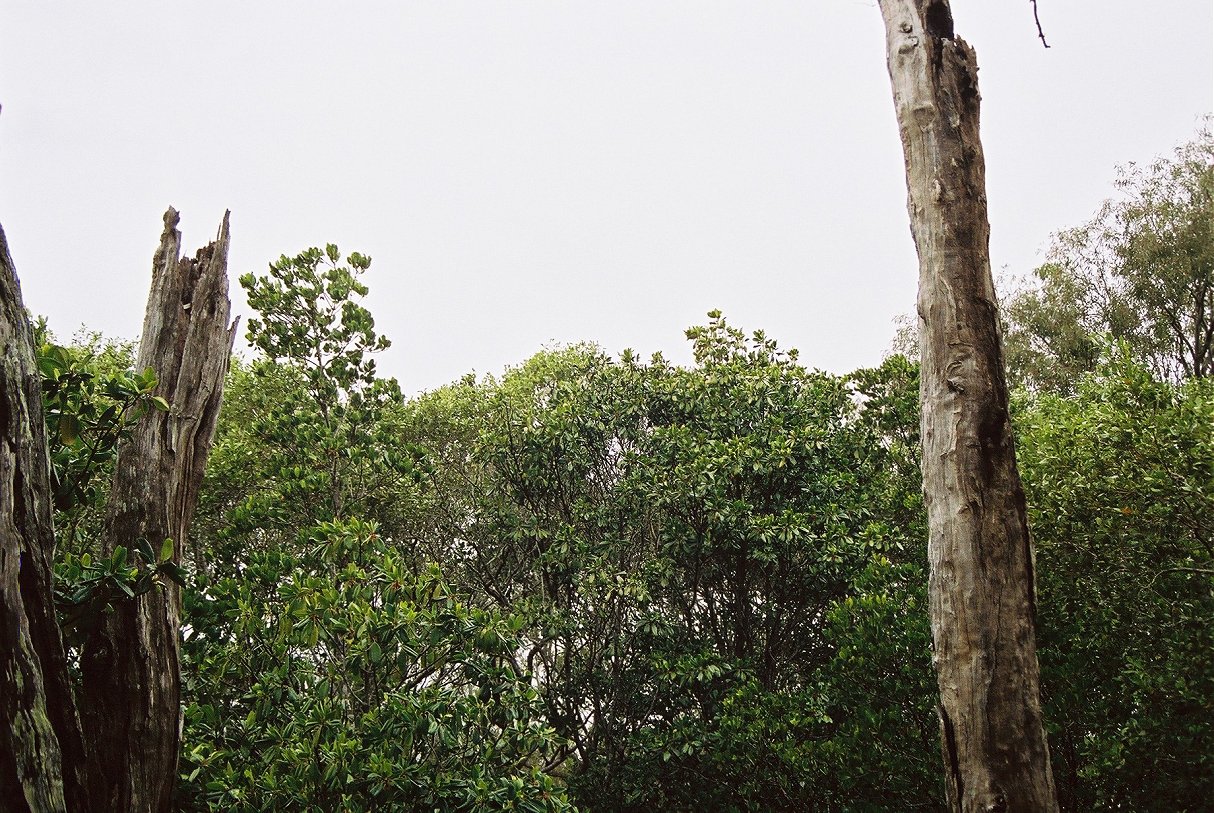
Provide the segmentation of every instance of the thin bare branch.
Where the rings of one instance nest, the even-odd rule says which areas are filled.
[[[1048,49],[1050,47],[1046,39],[1039,17],[1037,0],[1030,0],[1033,10],[1033,14],[1039,37],[1043,45],[1043,47]]]

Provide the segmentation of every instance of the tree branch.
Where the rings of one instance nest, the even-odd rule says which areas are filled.
[[[1037,0],[1030,0],[1033,10],[1033,16],[1038,32],[1038,36],[1042,43],[1044,48],[1048,48],[1050,47],[1046,39],[1039,17]]]

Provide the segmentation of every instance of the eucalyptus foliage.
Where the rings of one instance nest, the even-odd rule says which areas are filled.
[[[1033,280],[1012,292],[1004,307],[1007,360],[1012,380],[1032,388],[1071,392],[1081,374],[1097,369],[1107,340],[1121,341],[1158,376],[1174,381],[1214,375],[1214,132],[1208,119],[1192,140],[1147,166],[1121,166],[1116,184],[1121,196],[1106,201],[1091,222],[1055,234],[1047,263],[1035,270]]]

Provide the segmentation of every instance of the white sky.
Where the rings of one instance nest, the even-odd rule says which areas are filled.
[[[436,387],[472,370],[494,373],[548,345],[590,339],[614,354],[627,347],[689,360],[682,331],[716,307],[745,329],[763,328],[812,365],[839,372],[878,363],[893,334],[892,319],[913,307],[916,269],[878,8],[867,0],[710,2],[549,0],[344,2],[6,1],[0,15],[0,210],[29,307],[66,338],[82,323],[113,336],[134,337],[140,328],[152,256],[167,205],[178,207],[189,253],[212,238],[225,208],[232,209],[231,275],[235,310],[248,315],[236,277],[284,254],[329,242],[373,256],[367,304],[395,346],[380,357],[380,371],[399,377],[407,392]],[[995,267],[1022,274],[1036,265],[1052,231],[1084,221],[1111,193],[1115,164],[1149,160],[1189,137],[1214,105],[1214,11],[1209,0],[1039,0],[1050,49],[1037,42],[1029,0],[953,0],[958,33],[978,48]]]

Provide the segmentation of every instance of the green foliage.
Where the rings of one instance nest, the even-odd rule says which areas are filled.
[[[1056,780],[1065,810],[1195,810],[1204,807],[1214,788],[1214,713],[1208,699],[1214,695],[1214,588],[1214,546],[1210,519],[1214,514],[1214,392],[1207,379],[1178,386],[1157,381],[1124,352],[1080,385],[1075,397],[1042,396],[1028,403],[1020,418],[1020,457],[1037,545],[1042,680]]]
[[[356,300],[369,292],[358,278],[370,267],[370,258],[354,252],[343,265],[340,252],[330,243],[323,252],[316,247],[272,264],[266,277],[245,274],[240,281],[259,317],[249,321],[249,338],[266,356],[233,376],[230,399],[239,401],[248,424],[233,429],[251,443],[229,452],[228,434],[217,444],[219,456],[252,453],[264,458],[256,463],[257,485],[233,516],[236,529],[281,525],[283,504],[305,510],[288,522],[295,530],[307,524],[348,516],[352,508],[362,511],[392,488],[392,480],[408,480],[419,453],[384,429],[386,416],[402,399],[396,380],[376,378],[373,354],[391,346],[387,338],[376,335],[372,316]]]
[[[250,364],[233,364],[216,439],[208,465],[207,484],[200,500],[198,527],[213,538],[213,555],[237,557],[251,545],[293,545],[297,534],[316,524],[350,516],[376,520],[390,533],[399,526],[398,515],[409,509],[424,462],[421,449],[399,437],[395,417],[400,413],[399,391],[394,382],[372,382],[357,408],[341,403],[322,412],[311,396],[298,366],[257,360]]]
[[[696,359],[691,368],[582,345],[542,352],[496,379],[471,377],[406,402],[394,380],[377,378],[372,354],[389,347],[360,303],[370,259],[329,246],[278,260],[266,276],[241,278],[258,315],[248,333],[262,356],[233,364],[194,527],[190,581],[171,562],[173,541],[133,540],[104,557],[93,546],[118,445],[143,414],[170,406],[152,395],[156,376],[132,371],[130,348],[87,336],[64,348],[38,333],[60,544],[56,595],[70,646],[112,607],[172,579],[184,584],[182,691],[186,717],[178,805],[184,811],[940,811],[944,809],[927,611],[926,530],[919,467],[918,367],[901,355],[843,377],[811,370],[761,332],[743,333],[717,313],[687,333]],[[1207,131],[1170,159],[1122,176],[1126,199],[1108,204],[1092,224],[1062,235],[1037,287],[1010,300],[1008,353],[1024,390],[1013,405],[1037,558],[1040,664],[1053,760],[1063,810],[1202,810],[1213,793],[1214,551],[1214,392],[1209,377],[1212,145]]]
[[[365,362],[382,340],[340,324],[347,297],[366,290],[324,277],[340,262],[335,250],[280,262],[272,279],[247,283],[279,317],[259,320],[257,336],[275,357],[235,367],[199,517],[209,559],[199,589],[186,592],[186,741],[181,796],[188,809],[589,810],[833,811],[944,810],[926,598],[926,527],[920,490],[917,368],[901,355],[843,378],[812,371],[762,333],[745,334],[714,312],[706,325],[688,331],[696,362],[690,369],[585,345],[543,352],[499,378],[469,378],[407,402]],[[1051,741],[1064,809],[1195,809],[1210,792],[1210,599],[1214,400],[1206,382],[1170,385],[1122,358],[1066,395],[1021,395],[1016,407],[1020,454],[1038,548],[1040,654]]]
[[[847,377],[854,397],[862,404],[857,417],[871,439],[869,448],[870,464],[865,476],[870,477],[869,490],[874,496],[872,507],[875,522],[873,527],[893,537],[894,545],[884,553],[896,563],[922,566],[926,559],[926,515],[921,488],[919,402],[919,365],[902,355],[893,355],[876,368],[856,370]]]
[[[1056,234],[1048,263],[1035,270],[1035,282],[1012,293],[1004,309],[1006,354],[1012,381],[1037,389],[1070,392],[1082,373],[1095,370],[1108,337],[1128,344],[1135,356],[1160,376],[1173,381],[1214,374],[1214,139],[1208,122],[1193,140],[1145,169],[1131,165],[1120,170],[1117,185],[1124,197],[1107,201],[1091,223]]]
[[[520,623],[514,615],[467,605],[446,580],[401,540],[400,512],[416,501],[423,452],[398,434],[401,395],[395,381],[376,379],[370,353],[386,348],[367,311],[353,301],[368,292],[356,279],[370,261],[355,253],[344,267],[334,246],[276,262],[267,278],[241,278],[260,317],[250,323],[250,338],[269,357],[233,367],[196,526],[207,539],[198,590],[186,592],[183,691],[187,703],[181,799],[187,810],[569,810],[562,783],[546,768],[563,744],[542,718],[530,671],[516,661]]]
[[[55,601],[66,643],[73,648],[81,646],[111,607],[120,601],[131,600],[146,593],[166,578],[183,587],[186,583],[183,571],[172,561],[173,541],[169,538],[162,542],[158,554],[148,540],[140,537],[130,551],[119,544],[109,556],[94,556],[86,552],[78,556],[64,551],[56,562]]]
[[[97,334],[79,334],[71,345],[57,345],[42,319],[35,328],[36,354],[48,440],[57,547],[56,552],[54,598],[66,644],[72,649],[79,647],[104,616],[118,602],[136,599],[167,579],[184,584],[184,574],[172,560],[173,541],[165,539],[153,544],[142,538],[118,546],[107,556],[96,545],[109,483],[121,441],[129,437],[136,423],[153,410],[169,411],[169,403],[153,393],[158,381],[152,369],[134,373],[131,345],[106,341]]]
[[[882,557],[875,558],[852,586],[854,593],[836,604],[828,615],[828,636],[836,647],[830,667],[824,673],[832,703],[827,710],[834,728],[825,760],[834,783],[838,809],[853,811],[917,810],[944,811],[936,709],[937,689],[930,661],[930,632],[926,608],[927,575],[922,547],[917,546],[919,557],[900,566]]]
[[[271,361],[288,360],[300,367],[313,397],[321,409],[354,396],[375,381],[375,361],[368,356],[391,346],[387,338],[376,335],[370,312],[356,302],[369,291],[358,279],[370,266],[370,257],[354,252],[342,263],[342,256],[336,245],[328,244],[324,249],[310,248],[293,257],[283,256],[270,266],[267,277],[245,274],[239,280],[259,318],[248,321],[248,339]]]
[[[120,441],[128,437],[133,427],[150,410],[168,411],[169,405],[161,398],[152,394],[158,382],[152,369],[134,373],[131,345],[104,341],[98,334],[79,334],[71,345],[56,345],[43,320],[38,321],[35,332],[37,365],[40,378],[51,465],[52,496],[56,512],[57,543],[60,548],[78,556],[89,551],[98,520],[97,511],[103,506]]]
[[[714,313],[708,325],[689,331],[698,365],[677,369],[659,356],[646,363],[626,352],[617,362],[588,346],[540,354],[499,380],[466,380],[411,404],[412,433],[431,447],[433,468],[425,512],[432,522],[414,532],[483,605],[522,611],[528,622],[522,633],[549,721],[573,746],[566,769],[578,804],[593,810],[770,810],[847,809],[840,770],[859,788],[865,773],[922,748],[915,738],[891,744],[883,764],[870,745],[878,729],[857,710],[846,731],[832,722],[833,713],[850,716],[861,699],[839,679],[838,647],[855,641],[824,623],[876,562],[907,556],[914,545],[876,510],[895,505],[908,515],[922,509],[916,495],[901,493],[918,469],[906,458],[905,431],[894,423],[915,377],[904,361],[867,374],[868,405],[860,409],[852,381],[806,370],[761,332],[748,337]],[[930,701],[907,707],[901,726],[934,731]],[[939,782],[911,788],[903,785],[906,806],[939,797]],[[928,669],[925,649],[903,671]],[[838,756],[845,742],[858,751],[846,766]],[[906,470],[885,471],[896,456]]]
[[[194,662],[188,677],[182,799],[189,810],[344,810],[560,811],[570,809],[556,780],[542,769],[560,742],[541,719],[530,677],[514,663],[520,620],[472,608],[460,602],[435,568],[413,573],[368,525],[354,519],[320,526],[311,533],[312,551],[300,557],[268,552],[254,556],[242,578],[220,578],[189,598],[188,615],[199,622],[185,642]],[[336,570],[333,563],[347,556],[352,561]]]

